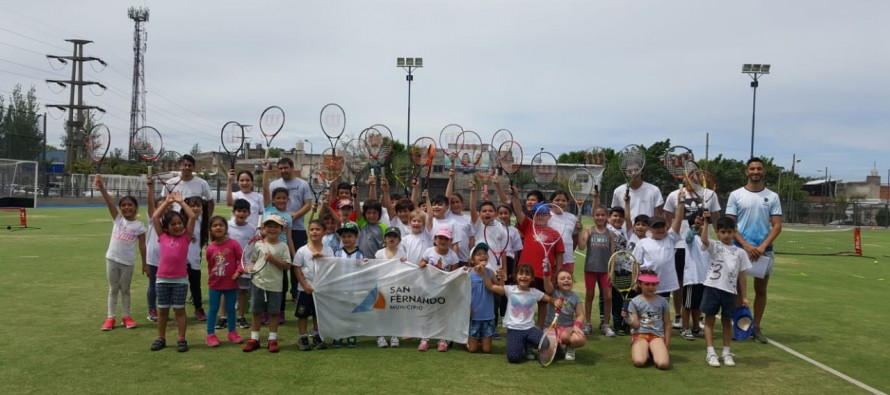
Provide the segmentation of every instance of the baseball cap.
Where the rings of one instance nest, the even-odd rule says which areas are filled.
[[[340,199],[337,204],[337,207],[338,209],[346,207],[355,207],[350,199]]]
[[[397,237],[401,238],[401,232],[399,228],[395,227],[389,227],[384,234],[384,237],[393,235]]]
[[[438,228],[437,232],[435,233],[434,237],[440,237],[438,236],[449,238],[447,239],[451,239],[453,238],[453,234],[451,229],[447,226],[443,226]]]
[[[270,222],[276,223],[277,224],[282,227],[286,226],[286,222],[284,218],[277,214],[270,214],[263,222],[264,225]]]
[[[659,283],[659,279],[657,275],[653,274],[640,274],[638,277],[638,282],[655,283]]]
[[[534,213],[537,214],[537,213],[544,214],[550,214],[550,208],[548,204],[546,203],[536,203],[534,206]]]
[[[350,221],[343,223],[340,228],[336,231],[338,235],[343,233],[346,232],[351,232],[358,235],[359,231],[358,225],[354,222]]]
[[[472,255],[476,252],[477,249],[484,249],[487,253],[490,249],[487,243],[483,242],[478,242],[474,247],[471,252],[471,256]]]
[[[650,217],[648,223],[650,227],[654,227],[659,224],[663,225],[667,223],[664,217],[658,216],[652,216],[654,217]]]

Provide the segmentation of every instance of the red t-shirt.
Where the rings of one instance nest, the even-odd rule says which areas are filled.
[[[520,257],[520,264],[526,263],[531,265],[534,270],[536,278],[543,278],[543,262],[545,250],[542,244],[536,240],[533,223],[529,217],[525,217],[524,221],[517,225],[517,230],[524,236],[522,253]],[[550,272],[553,276],[556,269],[556,253],[564,253],[565,251],[561,234],[557,231],[551,228],[544,228],[541,233],[545,241],[556,241],[549,250],[548,257],[551,269]]]
[[[206,256],[208,264],[208,288],[215,290],[230,290],[239,288],[239,283],[238,276],[235,276],[238,269],[243,251],[240,245],[236,240],[230,238],[222,243],[211,242],[206,249]]]
[[[331,201],[330,203],[330,207],[333,213],[337,214],[339,213],[339,209],[337,206],[339,201]],[[348,220],[353,221],[353,222],[357,220],[357,211],[353,205],[353,211],[350,215]]]

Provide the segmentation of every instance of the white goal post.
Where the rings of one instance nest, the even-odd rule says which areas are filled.
[[[35,208],[37,205],[37,196],[43,191],[38,188],[38,171],[39,169],[38,162],[34,161],[17,160],[0,158],[0,207],[16,207]]]

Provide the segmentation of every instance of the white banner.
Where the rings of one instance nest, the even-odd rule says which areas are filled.
[[[397,260],[369,260],[365,262],[343,258],[320,258],[317,262],[317,267],[313,284],[313,292],[320,334],[326,338],[338,339],[353,336],[398,336],[449,340],[465,344],[468,337],[470,310],[470,294],[469,275],[464,271],[445,272],[431,266],[421,269],[415,265]]]

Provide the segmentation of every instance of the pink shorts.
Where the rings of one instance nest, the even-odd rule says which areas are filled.
[[[585,272],[584,275],[586,290],[593,290],[595,286],[598,282],[602,290],[611,289],[611,284],[609,280],[608,273],[600,272]]]
[[[563,263],[563,264],[562,268],[570,273],[574,273],[574,269],[575,263],[573,262],[571,263]]]

